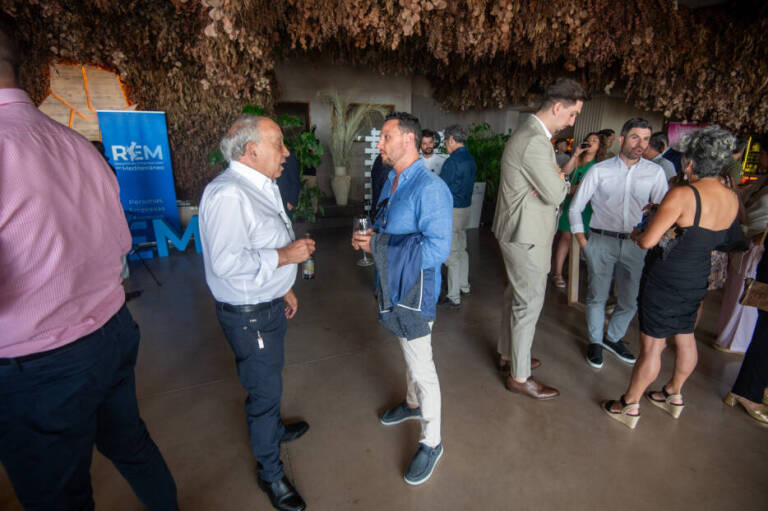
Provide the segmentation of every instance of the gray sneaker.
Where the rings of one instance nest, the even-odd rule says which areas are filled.
[[[405,482],[411,485],[419,485],[427,481],[431,476],[438,461],[441,457],[443,453],[443,448],[441,444],[434,448],[428,446],[420,442],[419,449],[414,456],[411,461],[404,477]]]
[[[384,412],[379,421],[384,425],[393,425],[398,424],[407,420],[417,419],[421,419],[421,412],[420,408],[411,409],[405,401],[398,405]]]

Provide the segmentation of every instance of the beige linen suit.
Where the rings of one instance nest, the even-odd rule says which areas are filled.
[[[511,359],[511,375],[517,378],[528,378],[530,374],[530,352],[536,325],[544,300],[547,276],[550,268],[551,246],[556,227],[557,212],[568,191],[568,184],[560,177],[554,151],[546,132],[538,120],[531,115],[508,141],[502,157],[500,185],[493,227],[493,231],[500,245],[509,282],[505,292],[500,335],[498,345],[499,354]]]

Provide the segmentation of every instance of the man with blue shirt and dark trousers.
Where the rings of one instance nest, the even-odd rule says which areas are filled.
[[[392,168],[379,200],[377,219],[373,229],[364,234],[355,233],[352,242],[354,248],[371,252],[372,238],[374,247],[384,239],[419,237],[419,243],[408,245],[419,247],[419,253],[396,253],[389,263],[396,265],[404,260],[421,261],[416,273],[432,285],[424,285],[417,308],[421,313],[427,334],[420,337],[398,336],[407,366],[407,392],[405,401],[383,413],[380,421],[385,425],[393,425],[412,419],[421,421],[421,432],[418,449],[411,461],[404,477],[406,483],[416,485],[424,483],[431,475],[443,451],[440,432],[441,400],[439,382],[432,354],[431,331],[435,315],[435,303],[440,287],[440,267],[450,253],[452,196],[447,186],[438,176],[428,170],[419,156],[421,130],[418,119],[409,113],[397,112],[386,116],[378,145],[383,163]],[[392,282],[392,274],[380,279]],[[401,307],[395,314],[402,311],[404,317],[409,313]],[[412,273],[413,268],[407,267],[402,273]]]
[[[455,309],[460,307],[461,295],[468,295],[470,291],[468,279],[468,270],[469,260],[466,248],[466,230],[469,224],[471,202],[477,166],[474,159],[465,146],[468,135],[466,129],[459,125],[451,125],[444,130],[446,148],[450,156],[443,165],[440,176],[446,183],[453,197],[453,228],[450,254],[445,263],[447,270],[447,288],[446,295],[440,298],[437,304],[449,306]]]

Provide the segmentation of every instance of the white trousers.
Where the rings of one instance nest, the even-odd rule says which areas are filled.
[[[441,398],[439,382],[434,361],[432,355],[431,334],[409,341],[404,338],[399,338],[407,368],[407,393],[406,400],[409,405],[419,405],[422,413],[420,442],[433,447],[441,443],[440,427],[441,417]]]

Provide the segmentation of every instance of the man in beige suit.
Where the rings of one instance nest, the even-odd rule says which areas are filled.
[[[508,389],[536,399],[552,399],[560,394],[557,390],[542,384],[530,377],[532,366],[537,367],[541,362],[531,358],[530,353],[536,326],[544,300],[547,276],[550,269],[551,245],[555,231],[558,209],[568,190],[568,185],[556,162],[555,154],[550,140],[555,133],[573,124],[583,105],[586,93],[576,81],[560,78],[546,89],[542,105],[512,136],[506,144],[501,163],[501,178],[493,229],[501,249],[509,282],[504,295],[504,304],[498,348],[500,356],[499,369],[511,371],[506,384]]]

